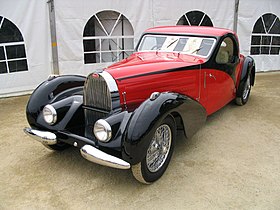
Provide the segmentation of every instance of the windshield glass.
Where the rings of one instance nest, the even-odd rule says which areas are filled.
[[[163,35],[145,35],[142,39],[139,46],[137,51],[139,52],[148,51],[154,51],[173,52],[177,52],[196,55],[203,57],[208,57],[213,47],[216,40],[213,38],[201,37],[185,36]]]

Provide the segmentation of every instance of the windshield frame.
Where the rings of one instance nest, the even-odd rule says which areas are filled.
[[[196,56],[204,58],[209,58],[211,55],[216,45],[217,41],[217,37],[211,36],[198,35],[186,34],[165,34],[149,33],[145,33],[147,34],[143,34],[139,42],[138,43],[135,51],[138,52],[157,52],[176,53],[189,55]],[[197,54],[186,52],[182,50],[181,51],[167,50],[156,49],[154,50],[140,50],[140,49],[143,44],[143,42],[147,36],[160,37],[171,37],[180,39],[181,38],[198,38],[202,39],[213,40],[213,43],[211,47],[206,56]],[[199,51],[199,48],[193,51]]]

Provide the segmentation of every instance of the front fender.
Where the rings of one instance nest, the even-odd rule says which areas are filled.
[[[83,86],[85,81],[85,77],[79,76],[59,76],[57,77],[53,77],[45,81],[38,86],[34,91],[30,97],[26,109],[26,114],[27,120],[31,127],[40,129],[44,129],[47,125],[46,123],[38,123],[39,117],[45,105],[54,103],[58,103],[66,98],[71,96],[78,95],[83,96]],[[71,103],[68,99],[65,104]],[[75,100],[81,101],[80,98]],[[72,103],[74,99],[73,98]]]
[[[139,106],[134,112],[131,117],[124,140],[123,147],[124,147],[122,155],[124,159],[132,164],[136,164],[142,160],[145,156],[149,145],[154,135],[156,129],[160,124],[164,118],[165,118],[169,115],[173,116],[175,112],[180,116],[183,122],[183,126],[187,137],[191,137],[201,126],[205,122],[206,118],[206,114],[205,110],[199,103],[188,97],[177,93],[166,92],[161,94],[154,100],[148,99]]]

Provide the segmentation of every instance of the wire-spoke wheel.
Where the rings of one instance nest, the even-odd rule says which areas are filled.
[[[166,169],[170,161],[173,152],[175,133],[176,132],[175,125],[173,118],[167,116],[162,122],[156,129],[155,133],[146,152],[146,156],[141,162],[137,164],[132,166],[132,171],[135,178],[139,181],[143,183],[148,184],[157,180],[162,176]]]

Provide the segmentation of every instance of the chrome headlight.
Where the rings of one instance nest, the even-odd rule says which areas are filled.
[[[98,140],[103,142],[107,142],[111,139],[112,135],[112,130],[110,124],[106,121],[102,119],[99,120],[95,122],[97,123],[95,123],[93,131],[94,131],[94,134]]]
[[[50,125],[52,125],[56,123],[57,119],[57,113],[55,109],[52,105],[46,105],[43,109],[43,116],[45,121]]]

